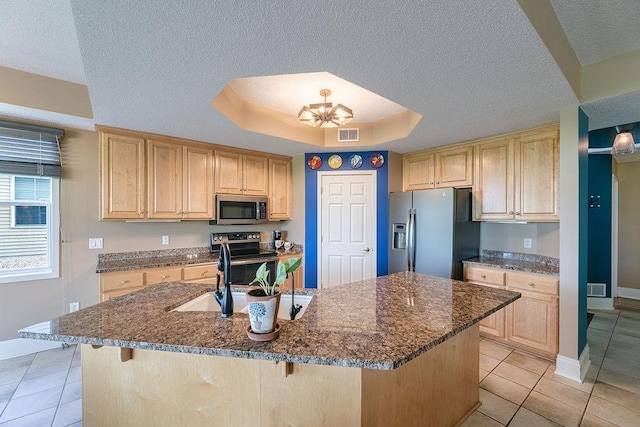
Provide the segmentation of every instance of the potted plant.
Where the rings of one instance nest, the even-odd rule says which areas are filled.
[[[275,279],[269,285],[269,271],[265,262],[258,269],[255,277],[250,286],[257,283],[259,287],[251,289],[247,293],[248,310],[251,326],[249,332],[255,334],[270,334],[276,332],[277,319],[277,315],[279,307],[281,294],[278,288],[286,279],[288,275],[296,270],[301,264],[301,258],[290,258],[282,262],[278,262]],[[251,333],[248,337],[252,338]]]

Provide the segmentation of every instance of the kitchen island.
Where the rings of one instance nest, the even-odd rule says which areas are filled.
[[[412,273],[397,273],[388,276],[316,291],[303,317],[294,321],[280,320],[281,334],[275,341],[260,343],[247,339],[248,316],[240,313],[223,320],[217,312],[171,312],[176,307],[212,289],[199,284],[163,283],[19,331],[19,337],[82,343],[83,395],[83,420],[86,425],[385,425],[454,425],[464,419],[479,405],[478,368],[479,350],[478,321],[518,299],[519,293]]]

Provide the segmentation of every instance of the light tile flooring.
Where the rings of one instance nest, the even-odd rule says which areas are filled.
[[[480,344],[480,396],[482,404],[463,426],[606,426],[640,426],[640,313],[629,311],[594,311],[595,315],[587,331],[592,364],[584,383],[579,384],[554,374],[555,364],[499,345],[484,339]],[[80,347],[73,347],[51,350],[32,355],[0,361],[0,427],[29,426],[82,426]]]
[[[588,328],[587,335],[592,364],[584,383],[580,384],[554,374],[555,364],[499,345],[489,340],[482,340],[480,344],[480,399],[482,404],[463,425],[464,427],[477,426],[617,426],[640,426],[640,313],[633,311],[593,311],[595,315]]]
[[[81,391],[82,387],[80,347],[72,346],[70,347],[50,350],[21,357],[0,361],[0,427],[82,426],[82,406]]]

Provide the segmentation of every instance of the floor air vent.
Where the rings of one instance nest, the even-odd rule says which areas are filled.
[[[341,128],[343,129],[339,129],[338,138],[338,142],[358,142],[359,140],[359,129],[357,128]]]
[[[606,284],[604,283],[587,283],[587,296],[596,297],[606,297]]]

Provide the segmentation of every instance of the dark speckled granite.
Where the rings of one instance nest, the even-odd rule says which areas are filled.
[[[526,272],[556,276],[559,276],[559,260],[556,258],[538,255],[484,250],[482,256],[465,260],[462,262],[468,264]]]
[[[275,341],[260,343],[249,340],[245,334],[249,321],[247,314],[237,313],[231,318],[222,319],[218,312],[169,312],[174,308],[214,288],[199,284],[179,283],[163,283],[18,331],[18,337],[78,343],[247,358],[378,369],[395,369],[519,298],[519,293],[418,274],[406,272],[322,290],[304,290],[315,295],[302,318],[294,321],[280,320],[281,334]]]
[[[96,272],[100,273],[162,267],[180,265],[188,265],[217,262],[218,258],[210,254],[208,247],[199,247],[195,248],[173,249],[164,250],[145,251],[99,254]]]

